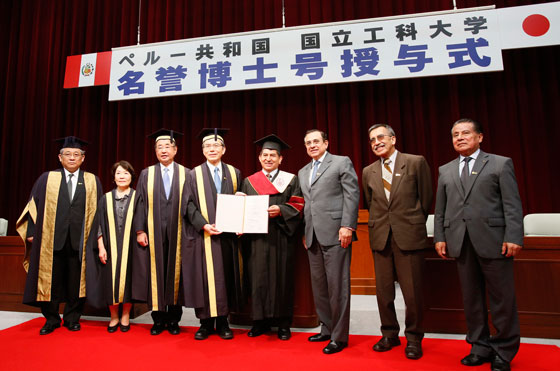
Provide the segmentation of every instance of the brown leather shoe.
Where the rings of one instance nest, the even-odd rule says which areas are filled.
[[[412,341],[408,341],[407,345],[405,348],[405,356],[410,359],[416,360],[421,358],[423,356],[422,347],[420,342]]]
[[[383,336],[373,347],[373,350],[379,352],[383,352],[391,350],[393,347],[401,345],[400,339],[398,337],[394,338],[391,338]]]

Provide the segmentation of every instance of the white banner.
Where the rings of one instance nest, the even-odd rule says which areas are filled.
[[[497,9],[499,21],[500,36],[502,49],[510,49],[554,45],[560,44],[560,2],[547,3]]]
[[[495,71],[503,70],[499,38],[498,17],[495,10],[479,10],[391,19],[374,19],[252,32],[118,48],[112,50],[109,100],[120,100],[238,90],[417,77]]]

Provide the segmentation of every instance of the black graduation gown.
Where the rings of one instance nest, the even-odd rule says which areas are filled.
[[[72,248],[78,251],[79,257],[82,262],[80,281],[80,287],[79,298],[86,297],[86,260],[84,256],[87,252],[86,245],[97,237],[97,231],[94,227],[95,216],[98,201],[102,194],[101,184],[97,176],[80,170],[75,192],[70,202],[64,169],[57,170],[43,173],[34,184],[28,203],[16,224],[16,229],[26,245],[26,250],[24,260],[24,267],[28,273],[22,303],[36,306],[40,306],[42,302],[50,302],[52,293],[59,288],[52,287],[53,279],[53,272],[52,268],[54,251],[62,250],[69,234]],[[29,243],[26,238],[33,235],[33,242]],[[65,302],[67,298],[61,297],[59,302]]]
[[[251,289],[251,307],[253,320],[261,320],[271,318],[293,317],[294,293],[295,255],[297,231],[302,221],[303,198],[297,176],[294,176],[285,190],[281,193],[269,194],[269,206],[278,205],[281,210],[281,215],[274,218],[269,218],[268,234],[247,234],[243,236],[245,246],[249,246],[250,252],[247,272]],[[249,177],[243,182],[242,191],[248,195],[256,195],[261,194],[252,185]]]
[[[136,235],[132,223],[128,228],[128,237],[127,244],[123,243],[127,228],[126,224],[128,215],[133,216],[135,206],[137,202],[137,195],[131,187],[124,209],[124,218],[122,222],[122,229],[118,228],[116,188],[109,192],[112,196],[113,214],[107,210],[107,194],[103,195],[99,202],[97,212],[97,219],[102,235],[103,242],[107,253],[107,262],[103,265],[98,256],[99,252],[97,242],[91,244],[92,250],[91,256],[93,261],[88,263],[88,268],[96,271],[88,275],[87,288],[87,303],[97,308],[103,308],[109,305],[132,302],[132,252],[137,247]],[[112,246],[110,221],[114,224],[116,246]],[[112,256],[115,251],[117,256]],[[124,249],[126,253],[122,254]]]
[[[185,268],[186,274],[197,274],[201,271],[202,291],[204,298],[204,304],[196,310],[197,317],[202,319],[219,316],[227,316],[230,310],[240,306],[242,298],[241,284],[239,280],[239,258],[238,237],[232,233],[224,233],[210,238],[209,250],[212,254],[207,256],[206,252],[203,225],[215,223],[217,195],[216,188],[208,167],[205,163],[190,171],[188,184],[189,188],[185,190],[183,213],[186,227],[185,239],[186,249],[192,249],[200,266],[198,270],[191,269],[188,273]],[[233,167],[222,162],[221,174],[223,175],[221,194],[233,194],[237,191],[242,180],[240,171]],[[208,214],[206,219],[201,212],[201,193],[198,188],[199,183],[204,191],[204,200]],[[211,260],[213,269],[209,270],[207,263]],[[235,179],[233,179],[230,169],[235,173]],[[214,298],[210,296],[210,292],[215,292]],[[213,290],[208,287],[213,285]],[[191,281],[195,280],[194,276]]]
[[[181,271],[181,245],[183,221],[180,215],[180,208],[183,188],[187,186],[187,177],[188,169],[174,162],[174,170],[169,199],[166,199],[161,172],[161,163],[142,170],[137,185],[137,195],[138,201],[134,217],[134,228],[135,234],[140,231],[146,232],[149,240],[148,246],[144,247],[137,244],[133,250],[132,295],[133,300],[146,302],[151,310],[158,311],[165,311],[167,305],[179,305],[192,306],[198,304],[185,302],[183,294]],[[154,187],[151,196],[149,191],[150,187]],[[153,180],[149,183],[150,175]],[[149,232],[152,225],[152,233]]]

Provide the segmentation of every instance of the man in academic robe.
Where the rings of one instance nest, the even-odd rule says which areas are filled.
[[[24,267],[28,273],[24,292],[23,303],[40,307],[46,321],[40,331],[40,335],[49,334],[62,325],[59,313],[59,302],[66,302],[63,315],[63,325],[71,331],[80,331],[80,319],[86,294],[86,247],[91,237],[96,240],[97,230],[91,234],[98,201],[102,194],[102,189],[99,179],[93,174],[85,172],[80,169],[85,157],[84,146],[88,143],[78,138],[72,136],[56,140],[62,143],[59,158],[63,168],[41,174],[33,187],[29,201],[18,221],[16,227],[18,232],[26,244]]]
[[[381,322],[381,330],[383,337],[373,347],[374,351],[385,352],[400,344],[399,335],[399,325],[394,305],[395,293],[395,280],[399,283],[406,305],[405,334],[407,342],[404,352],[408,359],[420,359],[423,354],[421,343],[424,336],[423,323],[423,289],[424,250],[427,246],[426,220],[430,210],[433,196],[430,169],[424,157],[400,152],[396,148],[396,135],[391,126],[384,124],[375,124],[368,130],[369,142],[374,153],[380,159],[364,169],[362,179],[366,206],[369,210],[369,241],[374,257],[376,284],[376,294]]]
[[[175,335],[180,333],[179,321],[182,315],[182,307],[184,303],[181,287],[181,245],[183,222],[180,213],[181,200],[187,176],[188,169],[174,161],[177,151],[176,137],[183,134],[167,129],[161,129],[148,136],[155,139],[155,152],[159,163],[142,170],[139,178],[137,188],[138,203],[135,211],[134,226],[139,246],[133,251],[133,261],[132,296],[134,300],[145,301],[152,310],[153,325],[150,333],[157,336],[167,328],[169,333]]]
[[[206,128],[200,132],[199,137],[202,141],[202,151],[207,161],[191,170],[188,176],[188,188],[185,192],[183,214],[187,225],[186,251],[196,250],[192,254],[201,257],[204,305],[195,309],[195,314],[200,320],[201,326],[195,334],[195,340],[206,340],[210,334],[216,333],[223,339],[233,339],[233,334],[228,323],[227,317],[231,308],[239,305],[241,294],[241,284],[235,277],[239,277],[238,268],[238,237],[232,233],[222,233],[215,227],[217,198],[217,194],[235,194],[242,180],[240,171],[234,167],[221,161],[222,157],[226,151],[225,142],[223,138],[228,129]],[[184,274],[192,276],[192,270]],[[192,277],[193,283],[196,278]]]
[[[262,169],[244,180],[241,191],[248,195],[269,195],[269,200],[268,217],[269,215],[268,234],[247,234],[243,237],[250,243],[250,255],[248,269],[251,286],[251,300],[253,327],[248,333],[248,337],[256,337],[269,331],[271,326],[278,326],[278,339],[287,340],[291,337],[290,326],[292,322],[294,301],[295,249],[297,245],[296,232],[301,223],[304,202],[297,176],[278,169],[283,159],[281,151],[290,147],[276,135],[269,135],[255,142],[262,147],[259,157]]]

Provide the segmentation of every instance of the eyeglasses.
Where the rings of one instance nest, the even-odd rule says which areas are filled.
[[[81,152],[65,152],[61,155],[67,158],[79,158],[83,156]]]
[[[222,145],[221,143],[214,143],[212,144],[203,144],[202,148],[205,149],[210,149],[212,148],[217,149],[223,146]]]
[[[158,146],[155,148],[159,151],[163,150],[166,149],[164,150],[169,150],[173,147],[175,146],[167,145],[165,146]]]
[[[322,141],[318,139],[313,139],[315,140],[309,141],[304,142],[305,146],[308,147],[312,146],[313,145],[318,145],[323,142]]]
[[[375,137],[371,138],[370,138],[369,142],[372,144],[376,142],[377,141],[381,142],[384,138],[385,137],[392,137],[392,135],[390,135],[380,134]]]

